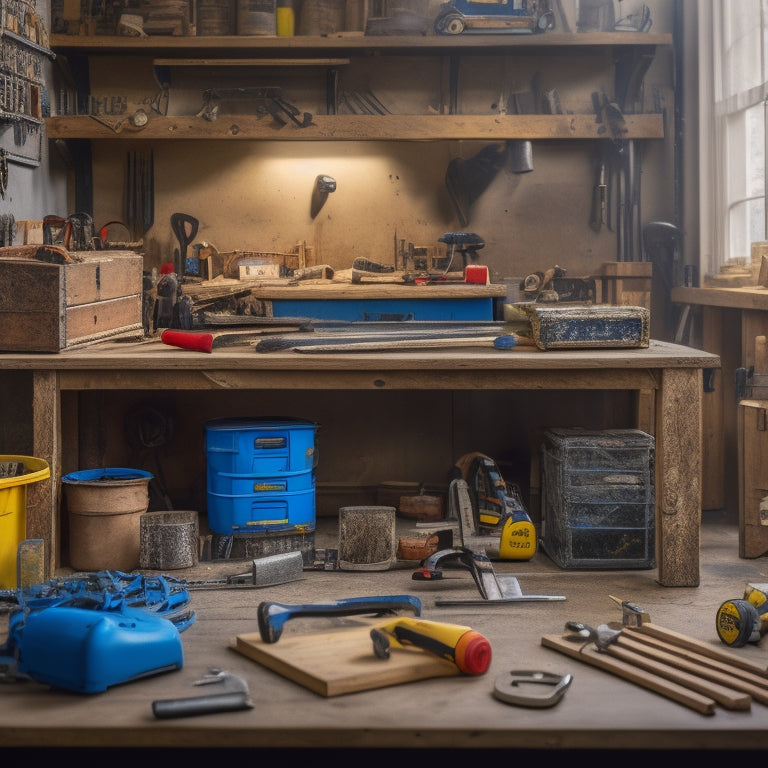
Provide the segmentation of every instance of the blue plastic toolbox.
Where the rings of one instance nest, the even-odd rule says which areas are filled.
[[[206,435],[205,446],[209,472],[226,472],[243,474],[256,472],[267,475],[282,472],[312,470],[316,464],[315,445],[316,423],[298,419],[276,419],[227,418],[205,422]]]
[[[234,533],[276,531],[314,531],[316,511],[315,471],[317,454],[315,443],[316,423],[299,419],[273,419],[227,418],[205,423],[206,443],[207,512],[209,526],[214,533],[230,535]]]
[[[207,497],[209,526],[213,532],[223,534],[274,531],[313,531],[315,527],[316,513],[315,484],[307,490],[280,493],[250,494],[237,495],[208,492]]]

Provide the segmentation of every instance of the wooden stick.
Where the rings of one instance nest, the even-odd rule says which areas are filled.
[[[680,647],[695,651],[705,656],[722,661],[764,677],[768,677],[768,668],[764,665],[758,664],[720,649],[713,647],[706,643],[669,629],[657,625],[651,622],[647,622],[637,627],[633,627],[632,630],[642,634],[647,634],[666,641]]]
[[[561,636],[545,635],[542,639],[542,645],[562,653],[587,664],[604,670],[679,703],[705,715],[715,714],[716,703],[714,699],[697,693],[683,686],[653,674],[639,670],[633,666],[589,647],[583,647]]]
[[[327,353],[344,353],[351,352],[358,353],[384,351],[406,351],[412,349],[434,348],[445,349],[468,347],[478,347],[493,348],[493,342],[498,336],[476,337],[449,337],[429,339],[411,339],[358,342],[346,344],[320,344],[294,347],[293,351],[304,354]]]
[[[717,670],[768,691],[768,678],[745,670],[726,662],[714,659],[684,648],[670,644],[646,634],[634,632],[635,627],[625,627],[622,634],[633,639],[643,645],[681,658],[712,670]]]
[[[679,684],[691,690],[710,697],[724,708],[731,710],[749,710],[751,706],[751,699],[750,695],[738,692],[731,688],[721,684],[709,681],[696,674],[692,674],[622,647],[617,644],[611,644],[604,651],[612,656],[637,667]]]

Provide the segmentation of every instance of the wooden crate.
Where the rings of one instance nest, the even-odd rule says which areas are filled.
[[[652,262],[605,262],[602,266],[602,273],[598,278],[602,285],[602,297],[600,303],[622,306],[640,306],[651,310],[652,268]]]
[[[768,552],[768,465],[765,461],[765,457],[768,453],[768,400],[741,400],[738,406],[738,454],[739,476],[739,557],[744,558],[757,558]]]
[[[118,336],[143,336],[142,311],[143,276],[143,256],[132,251],[73,252],[74,257],[84,259],[76,263],[60,265],[21,258],[0,258],[0,352],[45,352],[52,353]]]

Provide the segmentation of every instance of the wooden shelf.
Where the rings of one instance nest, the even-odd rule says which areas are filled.
[[[604,126],[596,122],[594,115],[503,115],[481,116],[431,115],[345,115],[314,115],[312,125],[302,128],[291,125],[282,126],[269,117],[246,115],[222,115],[213,123],[197,116],[152,117],[147,125],[139,129],[131,127],[128,118],[110,118],[109,125],[89,116],[66,116],[45,119],[48,139],[205,139],[314,141],[321,140],[394,141],[542,139],[548,140],[609,138]],[[623,138],[661,139],[664,135],[663,118],[661,114],[626,116],[627,131]]]
[[[316,51],[358,51],[364,54],[391,53],[424,54],[475,53],[484,54],[501,50],[544,48],[639,46],[672,45],[672,35],[668,33],[657,34],[624,32],[604,33],[548,33],[528,35],[513,34],[397,36],[366,36],[362,34],[348,33],[325,36],[296,36],[292,37],[250,36],[195,37],[189,36],[156,36],[143,38],[122,36],[89,36],[51,35],[50,41],[52,49],[64,52],[75,51],[92,54],[122,54],[126,52],[156,52],[168,55],[172,52],[187,53],[197,51],[209,52],[218,51],[227,56],[232,56],[234,52],[255,54],[261,52],[273,53],[279,51],[288,55]]]

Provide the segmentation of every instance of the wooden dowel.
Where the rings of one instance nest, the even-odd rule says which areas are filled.
[[[720,671],[750,684],[768,691],[768,679],[760,674],[753,673],[735,666],[727,662],[711,658],[679,646],[672,645],[652,636],[634,632],[635,627],[624,627],[623,634],[650,648],[657,649],[707,668]]]
[[[560,636],[546,634],[542,639],[542,645],[562,653],[592,666],[602,669],[690,708],[704,715],[711,715],[715,713],[716,703],[713,698],[705,696],[657,675],[649,673],[589,647],[583,647]]]
[[[633,627],[632,630],[642,634],[647,634],[684,648],[698,652],[705,656],[722,661],[764,677],[768,677],[768,668],[763,664],[756,663],[714,647],[704,642],[677,632],[657,625],[651,622],[647,622],[638,627]]]
[[[293,351],[304,354],[327,353],[344,353],[349,352],[360,353],[382,351],[407,351],[411,349],[422,349],[426,348],[445,349],[468,347],[483,347],[493,349],[493,343],[497,336],[490,336],[486,337],[452,337],[429,339],[411,339],[380,341],[359,342],[347,344],[320,344],[294,347]]]
[[[741,693],[730,687],[704,679],[700,675],[687,672],[628,649],[617,644],[613,644],[604,649],[608,654],[625,662],[681,685],[689,689],[710,697],[724,708],[731,710],[749,710],[751,706],[751,697],[747,694]]]

